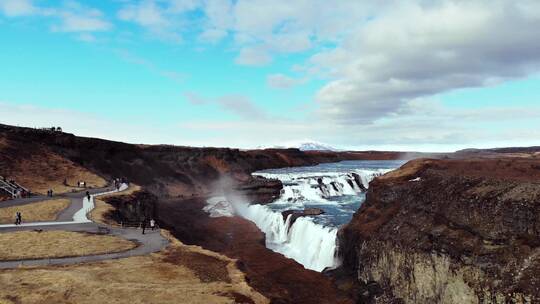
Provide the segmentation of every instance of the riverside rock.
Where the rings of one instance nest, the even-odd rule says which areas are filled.
[[[315,216],[320,215],[325,213],[323,209],[317,208],[307,208],[303,210],[287,210],[282,212],[283,220],[285,221],[290,214],[291,218],[289,223],[290,227],[299,217],[310,216]]]
[[[350,274],[359,287],[350,289],[358,299],[375,303],[508,303],[539,303],[540,296],[540,171],[537,167],[539,159],[499,157],[490,159],[448,160],[416,160],[408,163],[398,170],[377,178],[370,183],[366,201],[356,213],[352,221],[339,232],[340,255],[343,260],[342,271]],[[377,296],[369,293],[368,285],[382,295]]]

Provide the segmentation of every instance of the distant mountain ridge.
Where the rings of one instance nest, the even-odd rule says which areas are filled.
[[[331,146],[327,144],[316,142],[302,142],[304,143],[294,144],[290,144],[271,146],[260,146],[257,148],[262,149],[279,149],[296,148],[302,151],[341,151],[341,150]]]

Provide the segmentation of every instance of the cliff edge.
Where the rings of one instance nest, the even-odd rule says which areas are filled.
[[[540,303],[540,158],[535,157],[523,158],[500,157],[487,159],[462,159],[442,160],[422,159],[411,161],[399,169],[376,179],[370,184],[366,201],[356,213],[352,221],[339,232],[340,254],[343,260],[342,271],[351,273],[358,284],[356,297],[362,302],[373,303]]]

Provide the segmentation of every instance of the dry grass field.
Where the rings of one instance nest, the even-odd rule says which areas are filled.
[[[56,199],[54,200],[50,200],[32,203],[25,205],[1,208],[0,209],[0,224],[12,224],[15,220],[15,213],[21,211],[23,222],[54,221],[60,212],[69,206],[71,200],[67,199]]]
[[[86,181],[88,187],[102,187],[106,185],[106,181],[102,178],[83,167],[51,151],[47,148],[42,146],[37,146],[33,148],[32,153],[23,153],[26,155],[19,157],[9,157],[11,152],[7,150],[15,148],[5,139],[1,139],[0,144],[0,163],[3,159],[8,166],[4,168],[2,174],[15,181],[35,193],[45,194],[50,188],[56,193],[64,193],[79,189],[75,187],[78,181]],[[62,184],[66,178],[68,186]],[[1,155],[5,152],[4,156]]]
[[[137,247],[135,243],[118,237],[107,235],[99,235],[84,233],[57,230],[40,232],[34,231],[21,231],[4,233],[0,233],[0,260],[15,260],[79,256],[100,254],[125,251]]]
[[[236,268],[234,260],[195,246],[187,246],[172,238],[170,246],[161,252],[145,256],[76,265],[51,267],[22,268],[9,270],[0,270],[0,303],[106,303],[125,304],[180,303],[200,304],[225,303],[270,303],[267,299],[247,285],[244,275]]]

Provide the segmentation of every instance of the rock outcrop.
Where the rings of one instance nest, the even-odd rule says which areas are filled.
[[[156,217],[156,211],[157,197],[149,192],[142,190],[129,195],[113,196],[103,199],[115,208],[111,213],[106,215],[108,217],[118,223],[135,222],[140,222],[144,220],[149,220]]]
[[[540,303],[540,168],[538,159],[500,158],[496,159],[457,160],[418,160],[409,162],[400,169],[375,179],[370,185],[366,201],[356,213],[352,221],[339,232],[340,254],[343,260],[342,272],[351,271],[360,288],[353,288],[356,298],[375,303]],[[369,293],[368,284],[378,294]]]
[[[254,203],[263,204],[267,204],[272,202],[279,197],[283,186],[282,182],[280,180],[272,179],[268,179],[260,177],[255,176],[250,178],[246,181],[237,183],[234,190],[242,194],[247,200]]]
[[[287,210],[282,212],[283,219],[285,222],[289,215],[291,215],[291,218],[289,224],[291,227],[297,219],[301,217],[308,216],[315,216],[320,215],[325,213],[323,209],[317,208],[307,208],[303,210]]]

